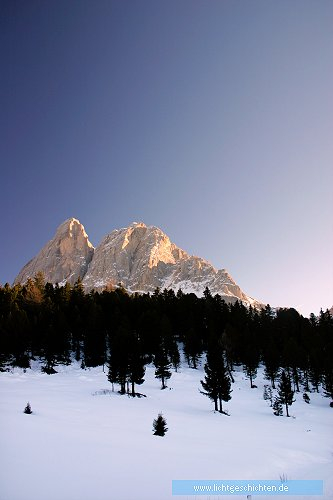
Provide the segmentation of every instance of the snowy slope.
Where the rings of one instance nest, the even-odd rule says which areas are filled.
[[[147,368],[145,383],[139,388],[147,397],[133,399],[111,391],[111,386],[101,368],[82,370],[74,366],[60,368],[60,373],[50,376],[31,370],[0,374],[1,405],[0,410],[1,435],[0,484],[0,499],[5,500],[166,500],[186,497],[171,497],[171,479],[280,479],[283,475],[290,479],[324,479],[324,500],[333,499],[333,419],[329,401],[318,394],[311,394],[311,405],[304,404],[301,393],[291,409],[291,415],[296,418],[275,417],[262,395],[264,381],[261,376],[256,379],[257,389],[251,389],[242,372],[237,372],[231,400],[226,406],[231,416],[214,413],[210,401],[199,393],[200,381],[203,377],[202,368],[195,370],[183,367],[179,373],[173,373],[166,390],[162,391],[151,366]],[[170,428],[164,438],[152,435],[152,421],[162,411]],[[34,414],[26,415],[22,412],[28,400],[31,404]],[[187,498],[209,498],[192,496]]]

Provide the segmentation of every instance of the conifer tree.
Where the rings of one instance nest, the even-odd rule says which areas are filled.
[[[275,389],[275,381],[279,375],[280,367],[280,359],[278,347],[273,343],[272,339],[268,339],[265,344],[264,349],[263,355],[263,359],[265,366],[264,374],[266,379],[270,380],[273,389]]]
[[[170,369],[171,367],[170,361],[168,356],[163,341],[154,357],[155,375],[156,378],[160,379],[162,384],[161,389],[165,389],[167,387],[165,383],[166,380],[170,379],[171,375]]]
[[[200,358],[202,351],[202,341],[199,334],[197,328],[191,326],[185,331],[184,338],[184,351],[185,357],[188,363],[188,366],[194,369],[197,369],[198,362]]]
[[[221,369],[220,367],[218,383],[219,387],[218,391],[219,407],[219,412],[221,413],[225,413],[222,408],[222,401],[227,402],[231,399],[231,381],[226,369],[224,362],[223,356],[222,355]]]
[[[274,415],[278,416],[282,416],[283,414],[283,409],[281,401],[279,398],[280,397],[275,396],[272,406]]]
[[[153,427],[154,435],[160,436],[164,436],[168,429],[166,426],[166,421],[161,413],[156,417],[158,418],[153,421]]]
[[[303,395],[303,400],[308,404],[310,404],[310,399],[309,395],[305,392]]]
[[[232,382],[234,382],[233,372],[234,350],[233,339],[234,335],[234,328],[229,324],[227,324],[223,333],[221,337],[221,341],[224,352],[225,353],[226,365],[228,373]]]
[[[130,324],[128,319],[124,316],[114,336],[111,341],[110,350],[110,354],[108,363],[109,367],[108,375],[108,379],[112,384],[116,383],[120,383],[120,394],[126,394],[126,384],[129,380],[129,350],[131,334],[130,333]]]
[[[24,413],[27,414],[32,414],[32,412],[31,407],[29,402],[28,402],[24,410]]]
[[[135,390],[135,384],[141,385],[144,381],[145,369],[145,360],[143,354],[141,350],[141,345],[138,337],[137,337],[133,331],[129,339],[128,354],[128,379],[131,384],[131,394],[133,397],[136,395]]]
[[[264,387],[263,398],[264,400],[268,400],[270,402],[270,406],[272,406],[273,399],[272,392],[272,388],[270,386],[266,385]]]
[[[245,339],[246,338],[247,345],[246,349],[243,354],[244,366],[245,372],[247,376],[248,376],[250,380],[250,384],[251,388],[256,388],[257,386],[253,384],[253,380],[257,377],[257,371],[260,359],[259,349],[257,344],[257,340],[253,332],[249,331],[246,327],[244,334]]]
[[[200,381],[204,391],[199,391],[204,395],[208,396],[208,398],[214,402],[214,410],[218,412],[218,364],[216,358],[212,353],[208,352],[207,354],[206,363],[204,367],[205,375],[204,381]]]
[[[278,392],[279,398],[282,404],[284,404],[286,409],[286,416],[289,417],[288,407],[292,405],[292,404],[295,400],[293,399],[294,393],[294,392],[291,387],[291,383],[284,370],[281,375],[281,379],[278,386]]]
[[[333,401],[333,369],[331,368],[332,369],[327,369],[324,375],[323,380],[324,395],[327,397],[331,398]]]
[[[205,372],[205,377],[201,384],[204,390],[199,392],[209,397],[214,403],[214,407],[215,411],[219,411],[220,413],[224,413],[222,407],[222,401],[228,402],[231,398],[230,394],[231,392],[231,382],[224,363],[222,347],[218,343],[210,346],[207,355],[206,363],[204,368]]]

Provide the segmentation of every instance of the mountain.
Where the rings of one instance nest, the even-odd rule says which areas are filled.
[[[82,224],[76,218],[71,218],[62,223],[58,228],[54,237],[42,249],[36,256],[25,265],[16,278],[14,283],[25,283],[29,277],[33,277],[38,271],[43,271],[46,281],[53,283],[58,283],[63,284],[67,281],[72,284],[79,278],[85,275],[94,253],[94,247],[90,242]]]
[[[58,229],[54,238],[42,249],[40,253],[25,266],[16,278],[15,283],[24,282],[38,271],[43,271],[47,280],[53,283],[64,283],[66,280],[73,284],[80,275],[86,290],[101,290],[109,286],[116,286],[120,283],[130,292],[153,292],[155,288],[181,290],[185,293],[194,293],[201,296],[207,286],[213,294],[219,293],[228,303],[240,300],[246,304],[260,307],[262,304],[244,293],[231,277],[225,269],[217,270],[206,260],[190,255],[178,247],[157,227],[134,222],[129,227],[115,230],[108,234],[94,250],[83,227],[77,219],[68,219]]]

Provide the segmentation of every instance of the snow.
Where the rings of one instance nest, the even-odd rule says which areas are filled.
[[[224,405],[230,416],[215,413],[208,398],[199,393],[202,368],[195,370],[183,366],[179,373],[173,373],[166,390],[160,390],[160,382],[154,378],[154,367],[148,366],[146,373],[146,382],[137,389],[147,397],[133,398],[111,391],[111,385],[101,367],[82,371],[77,364],[69,367],[58,367],[59,372],[54,375],[43,374],[36,370],[15,370],[11,373],[0,373],[1,400],[0,405],[0,500],[162,500],[181,498],[171,496],[171,479],[272,479],[324,479],[324,500],[333,499],[333,464],[332,451],[333,421],[328,399],[319,394],[310,393],[311,404],[305,404],[300,393],[290,410],[292,418],[274,416],[268,404],[262,397],[264,381],[261,372],[255,382],[258,388],[252,389],[241,371],[236,372],[231,401]],[[151,423],[161,411],[170,429],[164,437],[153,436]],[[26,415],[22,411],[29,400],[33,415]],[[297,496],[298,500],[316,498]],[[213,496],[209,498],[228,498],[224,496]],[[245,495],[232,497],[245,499]]]

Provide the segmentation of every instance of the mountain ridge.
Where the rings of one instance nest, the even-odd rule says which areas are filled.
[[[213,294],[219,294],[228,302],[239,300],[248,305],[261,308],[262,303],[245,294],[232,278],[226,269],[217,269],[208,261],[200,257],[190,255],[184,250],[175,245],[161,229],[155,226],[148,226],[142,222],[134,222],[127,227],[116,229],[107,234],[95,248],[90,242],[84,227],[77,218],[72,217],[63,222],[57,229],[54,237],[43,247],[39,253],[24,266],[16,278],[13,284],[25,282],[39,271],[43,272],[47,281],[63,285],[67,281],[72,284],[80,277],[87,292],[93,289],[100,291],[120,284],[130,292],[152,293],[156,288],[177,290],[202,296],[207,286]]]

